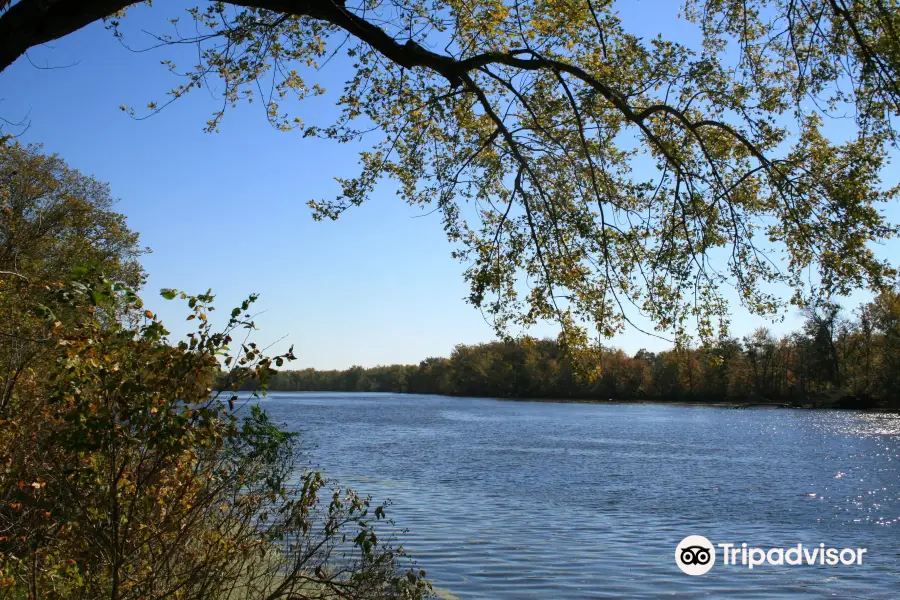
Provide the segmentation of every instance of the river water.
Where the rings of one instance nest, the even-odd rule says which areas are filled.
[[[682,598],[900,598],[900,415],[835,411],[693,407],[645,404],[577,404],[385,394],[275,393],[261,401],[274,419],[301,433],[306,459],[341,484],[372,495],[375,501],[392,500],[387,514],[406,530],[398,538],[445,597],[469,599]],[[681,573],[674,560],[676,546],[687,535],[703,535],[713,542],[764,548],[797,546],[867,548],[861,566],[723,566],[721,553],[710,573],[696,577]]]

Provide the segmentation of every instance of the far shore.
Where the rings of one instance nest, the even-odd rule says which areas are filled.
[[[441,394],[429,394],[417,392],[387,391],[298,390],[271,390],[270,393],[322,393],[345,394],[365,394],[369,393],[411,395],[426,395],[443,396],[449,398],[473,398],[515,402],[583,404],[642,405],[671,405],[687,407],[711,407],[729,409],[748,409],[752,408],[773,409],[824,410],[848,410],[865,412],[900,413],[900,406],[884,405],[884,401],[878,402],[853,396],[845,396],[837,400],[825,401],[807,401],[800,403],[792,403],[775,401],[727,399],[719,400],[689,400],[646,398],[611,398],[607,399],[593,398],[527,397],[474,396]],[[861,404],[854,407],[854,403]]]
[[[654,405],[674,405],[688,407],[711,407],[731,409],[743,409],[754,408],[777,409],[828,410],[851,410],[869,412],[882,412],[889,413],[900,412],[900,407],[882,406],[863,407],[843,406],[832,404],[817,404],[810,402],[795,404],[774,401],[770,402],[730,400],[716,400],[712,401],[692,400],[674,400],[639,398],[633,399],[562,398],[490,397],[496,400],[519,402],[565,403],[582,404],[611,404],[620,405],[631,404]],[[446,396],[450,397],[482,397],[480,396]]]
[[[889,407],[879,406],[866,408],[860,407],[847,407],[831,405],[816,405],[809,403],[794,405],[788,403],[772,402],[745,402],[737,400],[706,401],[692,400],[634,399],[606,399],[550,398],[526,398],[500,397],[491,399],[507,401],[524,402],[600,404],[612,404],[621,405],[630,404],[653,405],[672,405],[688,407],[710,407],[732,409],[746,409],[753,408],[776,409],[827,410],[851,410],[869,412],[884,412],[889,413],[900,412],[900,407]]]

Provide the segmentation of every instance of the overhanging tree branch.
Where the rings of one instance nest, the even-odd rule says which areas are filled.
[[[96,21],[110,16],[138,2],[123,0],[20,0],[9,7],[4,13],[0,14],[0,73],[32,47],[58,39],[76,31]]]

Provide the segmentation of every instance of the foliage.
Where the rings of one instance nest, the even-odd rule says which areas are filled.
[[[587,346],[590,327],[611,336],[638,311],[685,343],[692,320],[703,342],[727,335],[729,315],[722,287],[735,287],[739,301],[755,313],[768,314],[784,309],[787,302],[769,284],[787,284],[798,307],[863,285],[884,291],[896,271],[872,252],[871,244],[897,232],[877,208],[898,194],[880,183],[888,152],[898,141],[890,121],[900,112],[900,4],[895,0],[685,0],[679,19],[665,35],[643,39],[627,27],[612,0],[480,0],[295,2],[290,0],[228,0],[186,9],[191,25],[158,34],[159,46],[196,45],[188,66],[179,68],[170,55],[162,62],[182,79],[163,101],[148,104],[148,116],[194,89],[206,87],[224,92],[206,128],[217,131],[227,109],[260,93],[272,125],[343,142],[356,141],[372,130],[358,177],[339,179],[342,191],[334,201],[311,201],[317,218],[337,218],[343,211],[366,200],[380,178],[393,178],[407,203],[438,209],[471,285],[470,302],[492,315],[499,334],[549,318],[560,322],[564,347]],[[0,9],[0,68],[4,68],[31,46],[60,37],[102,17],[117,36],[123,37],[122,19],[132,0],[63,0],[46,7],[41,0],[21,0]],[[289,102],[324,93],[316,79],[324,67],[338,70],[346,83],[337,100],[342,113],[335,122],[310,125],[291,115]],[[824,122],[849,114],[854,124],[846,141],[830,141]]]
[[[17,144],[0,144],[0,298],[0,394],[0,409],[7,403],[18,378],[44,351],[49,333],[46,319],[36,317],[34,311],[44,306],[53,290],[67,280],[74,265],[95,265],[111,278],[136,288],[142,284],[145,275],[137,259],[144,251],[138,246],[138,235],[129,229],[122,215],[112,210],[113,200],[108,186],[67,166],[59,157],[43,155],[40,146],[24,146]],[[116,306],[109,306],[104,318],[115,318]],[[56,308],[61,319],[70,310],[65,306]]]
[[[256,328],[248,312],[254,296],[232,311],[223,330],[214,332],[208,316],[214,309],[212,293],[194,295],[163,289],[163,298],[185,300],[197,329],[177,344],[122,277],[141,273],[131,262],[136,238],[103,203],[106,188],[67,169],[57,158],[40,156],[34,148],[10,147],[2,170],[7,208],[2,225],[6,255],[17,257],[0,285],[5,358],[20,360],[3,373],[4,400],[0,408],[0,596],[15,598],[305,598],[414,599],[430,593],[421,571],[397,571],[405,553],[392,545],[392,530],[383,509],[351,490],[335,488],[317,472],[297,468],[296,436],[274,425],[256,402],[273,368],[294,359],[292,352],[269,358],[247,338]],[[217,376],[224,365],[231,365],[221,391],[214,388]],[[248,397],[232,391],[251,380],[256,393]],[[86,258],[91,261],[62,273],[67,261]],[[122,240],[110,250],[114,233]],[[45,222],[55,209],[61,217]]]
[[[222,333],[213,333],[205,315],[213,309],[211,295],[186,296],[199,329],[175,347],[166,343],[164,326],[148,311],[127,325],[103,324],[89,310],[77,321],[55,325],[47,342],[51,356],[42,372],[21,380],[2,414],[0,492],[0,557],[7,593],[32,597],[210,598],[416,598],[428,589],[417,572],[396,576],[395,559],[403,554],[378,537],[374,524],[385,517],[382,506],[370,512],[369,501],[350,490],[335,490],[326,509],[318,498],[326,483],[318,472],[296,473],[294,436],[277,429],[258,406],[230,392],[223,397],[210,388],[221,359],[233,359],[263,382],[273,361],[293,359],[291,354],[267,359],[249,343],[234,354],[227,348],[237,330],[254,326],[239,309]],[[123,300],[130,311],[140,310],[141,302],[128,288],[89,275],[58,291],[59,303],[78,307]]]
[[[69,167],[57,155],[43,155],[41,145],[0,144],[0,209],[3,217],[0,221],[0,266],[3,270],[3,279],[26,272],[32,281],[50,282],[67,277],[73,265],[94,262],[111,277],[133,287],[141,286],[144,275],[137,258],[147,250],[138,247],[138,235],[128,229],[124,216],[113,210],[114,201],[108,185]]]

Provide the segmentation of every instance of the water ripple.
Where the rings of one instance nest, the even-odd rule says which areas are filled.
[[[381,394],[284,394],[262,400],[274,418],[300,431],[309,460],[343,484],[393,502],[388,514],[407,531],[399,538],[447,599],[685,598],[897,598],[900,581],[900,416],[888,414],[816,411],[733,410],[655,405],[520,403],[491,400]],[[672,561],[675,545],[688,534],[763,547],[803,544],[869,548],[863,567],[765,567],[752,570],[717,566],[703,578],[683,575]]]

